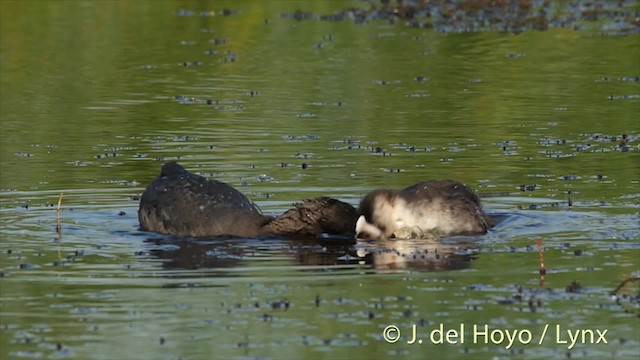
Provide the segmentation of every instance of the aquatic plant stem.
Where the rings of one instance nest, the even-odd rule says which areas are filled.
[[[56,232],[58,233],[59,237],[61,236],[61,232],[60,215],[62,201],[63,197],[63,193],[61,192],[59,196],[56,212]]]
[[[544,261],[544,257],[542,244],[541,243],[541,239],[536,239],[536,244],[538,248],[539,256],[539,264],[540,284],[540,288],[544,288],[544,280],[546,272]]]
[[[62,237],[60,218],[61,207],[63,196],[63,192],[61,192],[59,196],[58,202],[56,210],[56,232],[58,236],[57,240],[58,244],[61,240],[61,235]],[[61,263],[62,261],[62,256],[59,245],[58,247],[58,257],[60,261]]]

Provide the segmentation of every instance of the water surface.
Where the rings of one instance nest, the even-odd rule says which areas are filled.
[[[550,22],[546,31],[485,26],[472,31],[436,12],[416,19],[351,17],[338,21],[323,18],[353,6],[366,9],[368,4],[344,2],[28,2],[0,2],[0,112],[2,140],[0,144],[0,358],[192,359],[197,358],[404,358],[445,357],[502,358],[636,358],[640,353],[638,282],[627,284],[614,299],[609,293],[640,271],[639,186],[640,40],[632,22],[638,3],[622,2],[616,14],[589,21],[580,16],[596,6],[581,2],[570,8],[550,3],[562,16],[578,15],[567,27]],[[505,217],[487,236],[430,241],[390,242],[279,239],[181,239],[138,231],[138,198],[166,160],[177,160],[191,171],[229,183],[250,197],[268,214],[280,214],[298,200],[329,195],[356,205],[363,194],[377,187],[401,188],[429,178],[454,178],[478,190],[488,212]],[[472,336],[474,324],[492,329],[532,332],[531,344],[494,344]],[[564,345],[565,330],[606,330],[607,343]],[[464,343],[433,345],[428,335],[442,324],[444,330],[466,328]],[[401,329],[401,339],[392,345],[383,340],[383,330],[391,324]],[[414,324],[423,343],[407,344]],[[540,241],[547,275],[540,277]],[[546,324],[550,333],[537,345]],[[60,212],[56,211],[60,193],[64,193]]]

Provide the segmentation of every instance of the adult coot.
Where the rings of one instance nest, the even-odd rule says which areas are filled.
[[[145,190],[141,198],[138,215],[141,230],[182,236],[205,237],[224,235],[247,237],[272,234],[279,234],[295,236],[315,236],[325,233],[353,236],[357,217],[355,208],[349,204],[332,198],[322,197],[304,201],[276,218],[263,215],[260,209],[244,195],[228,184],[191,173],[174,161],[165,164],[162,168],[161,173]]]

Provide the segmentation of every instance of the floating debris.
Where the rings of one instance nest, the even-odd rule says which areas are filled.
[[[540,186],[536,184],[531,184],[533,185],[520,185],[519,188],[520,191],[532,191],[539,190],[540,188]]]
[[[194,67],[202,65],[203,64],[199,61],[185,61],[183,62],[178,64],[179,66],[188,67]]]
[[[440,32],[473,32],[494,31],[511,32],[516,34],[529,30],[545,31],[551,28],[569,28],[575,30],[583,30],[588,22],[600,27],[602,36],[619,36],[639,33],[637,14],[627,2],[610,2],[604,1],[578,2],[578,6],[572,2],[558,4],[551,2],[533,3],[529,1],[520,2],[500,1],[487,2],[480,0],[443,2],[439,1],[426,2],[422,1],[392,1],[383,0],[363,8],[349,7],[330,14],[318,15],[299,9],[292,13],[284,13],[279,16],[284,19],[334,21],[352,20],[356,25],[363,25],[375,21],[384,20],[393,25],[403,19],[405,27],[420,28],[433,28]],[[515,59],[526,55],[517,53],[507,53],[505,57]],[[395,36],[394,32],[385,32],[371,36]]]
[[[35,155],[30,153],[24,152],[17,152],[13,154],[18,157],[32,157]]]
[[[640,94],[635,94],[631,95],[611,95],[607,98],[610,100],[623,100],[636,99],[640,99]]]

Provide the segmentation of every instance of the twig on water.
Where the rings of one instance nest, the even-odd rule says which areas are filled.
[[[629,283],[631,282],[640,281],[640,276],[636,277],[630,277],[624,280],[616,289],[611,292],[609,294],[617,299],[617,295],[619,291]]]
[[[610,292],[610,295],[613,300],[624,309],[625,313],[634,314],[638,317],[640,317],[640,308],[637,306],[640,302],[640,289],[636,296],[631,295],[629,296],[622,294],[619,295],[619,292],[624,288],[631,282],[640,282],[640,276],[636,276],[629,277],[620,283],[616,289]],[[627,299],[631,304],[635,303],[635,307],[631,308],[620,300]]]
[[[543,288],[544,286],[544,280],[546,272],[544,261],[544,257],[542,244],[541,243],[541,239],[536,239],[536,244],[538,248],[539,254],[539,265],[540,283],[540,287]]]
[[[63,197],[63,193],[61,192],[59,196],[56,212],[56,231],[58,235],[58,240],[62,239],[61,238],[61,227],[60,218],[61,206]]]
[[[63,193],[61,192],[59,196],[56,212],[56,231],[58,236],[57,240],[58,244],[60,243],[62,235],[60,219],[61,207],[63,197]],[[62,263],[62,256],[59,244],[57,250],[60,263]]]

